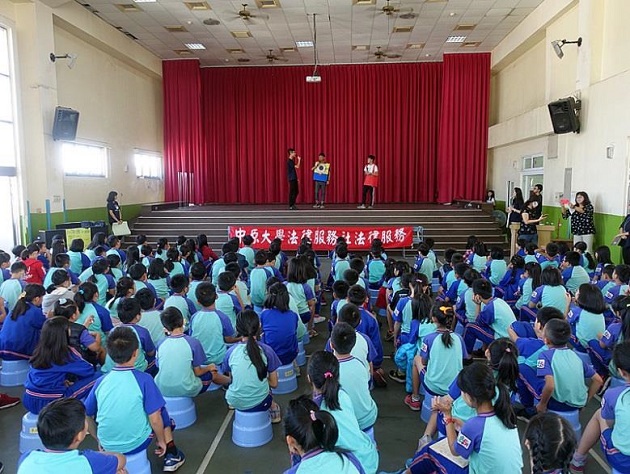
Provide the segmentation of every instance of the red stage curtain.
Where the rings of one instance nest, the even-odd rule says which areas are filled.
[[[312,73],[312,67],[207,68],[201,69],[203,134],[205,142],[205,164],[211,179],[204,189],[206,202],[229,203],[286,203],[288,193],[286,169],[287,148],[294,146],[302,158],[299,202],[313,203],[312,167],[320,151],[325,152],[331,164],[331,179],[326,199],[328,203],[359,202],[362,183],[362,170],[368,154],[376,154],[380,173],[377,202],[430,202],[435,200],[437,142],[442,72],[441,63],[331,66],[321,68],[322,83],[307,84],[304,77]]]
[[[206,184],[210,170],[205,162],[205,157],[202,153],[201,126],[201,88],[199,62],[194,60],[163,61],[164,127],[165,201],[177,201],[181,199],[199,204],[206,202]],[[177,175],[181,172],[189,174],[184,189],[180,189],[181,178]]]
[[[456,199],[485,199],[487,167],[487,155],[490,71],[490,53],[480,54],[444,54],[443,70],[442,104],[440,124],[438,154],[438,202],[446,203]]]

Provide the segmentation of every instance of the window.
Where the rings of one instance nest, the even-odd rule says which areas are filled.
[[[544,156],[541,154],[537,154],[533,155],[522,156],[522,171],[521,176],[522,188],[524,196],[527,196],[535,184],[543,184],[544,176]]]
[[[539,155],[531,155],[523,157],[523,171],[542,171],[543,167],[544,160],[543,155],[537,154]]]
[[[68,176],[93,177],[107,177],[108,165],[108,151],[105,146],[72,142],[63,142],[61,146],[64,174]]]
[[[158,153],[135,150],[134,155],[134,160],[136,172],[136,177],[141,178],[162,179],[163,175],[163,171],[162,156]]]
[[[11,47],[9,30],[0,25],[0,166],[7,167],[15,167],[17,162],[17,147],[14,111],[15,99],[11,66]]]

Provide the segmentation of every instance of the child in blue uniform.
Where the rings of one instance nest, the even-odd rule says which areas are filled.
[[[164,302],[164,309],[171,307],[177,308],[183,316],[187,328],[191,317],[197,310],[191,298],[188,297],[189,285],[189,281],[187,277],[182,274],[179,274],[172,277],[170,281],[170,285],[172,293]]]
[[[504,258],[504,253],[502,247],[493,247],[490,252],[490,256],[486,263],[485,270],[485,276],[496,288],[501,283],[507,271],[507,265]]]
[[[262,333],[262,342],[268,345],[272,348],[283,365],[291,364],[297,356],[298,350],[297,330],[298,326],[298,315],[289,309],[289,294],[286,287],[281,283],[275,283],[269,287],[268,295],[264,303],[264,309],[261,314],[260,318]]]
[[[355,329],[369,337],[376,351],[376,356],[373,362],[374,378],[377,386],[383,386],[387,384],[381,367],[383,360],[383,349],[378,322],[372,314],[366,310],[363,306],[367,300],[367,292],[359,286],[355,285],[348,290],[347,300],[358,307],[361,314],[361,321]]]
[[[11,277],[2,282],[0,286],[0,297],[2,297],[5,303],[5,308],[7,312],[12,311],[26,285],[24,279],[27,269],[26,265],[20,261],[16,261],[11,266]]]
[[[611,323],[606,329],[598,340],[590,341],[588,351],[596,371],[605,379],[610,376],[619,380],[618,372],[612,360],[612,352],[615,346],[625,340],[630,340],[630,297],[626,296],[619,296],[612,302],[612,309],[618,321]]]
[[[284,423],[284,428],[286,440],[293,463],[292,467],[284,472],[284,474],[320,474],[324,472],[339,474],[365,474],[365,471],[356,457],[351,453],[339,453],[335,448],[339,435],[339,431],[333,415],[321,409],[305,395],[289,402]]]
[[[575,298],[575,304],[571,304],[567,317],[567,319],[571,326],[573,335],[572,340],[572,345],[580,352],[586,352],[590,342],[597,340],[604,331],[606,327],[603,313],[606,309],[604,298],[599,290],[596,286],[589,283],[585,283],[580,286]]]
[[[163,470],[167,472],[176,471],[185,461],[185,456],[176,446],[173,437],[170,417],[165,407],[165,402],[151,376],[134,368],[139,349],[138,337],[131,328],[122,326],[113,330],[107,339],[107,352],[116,365],[111,372],[97,381],[85,402],[87,416],[94,418],[89,420],[90,432],[95,438],[98,432],[97,442],[106,450],[129,454],[133,454],[146,450],[154,438],[156,442],[156,455],[164,457]],[[94,421],[99,424],[97,431]]]
[[[349,286],[347,282],[343,280],[338,280],[333,283],[332,288],[332,292],[333,300],[330,307],[329,332],[332,330],[332,326],[336,323],[338,315],[344,305],[348,303],[347,299],[347,295],[349,288]]]
[[[569,300],[566,290],[562,283],[562,277],[560,272],[557,268],[549,267],[543,270],[541,276],[541,287],[535,288],[532,293],[527,307],[523,307],[521,313],[521,319],[530,321],[535,319],[536,312],[535,308],[542,307],[552,306],[561,311],[565,316],[568,312]]]
[[[576,252],[580,255],[580,264],[589,275],[590,279],[594,277],[597,263],[593,257],[589,252],[587,243],[583,241],[579,241],[574,244],[573,249]]]
[[[153,259],[149,265],[143,264],[147,269],[147,277],[148,281],[155,289],[157,297],[164,300],[169,296],[169,276],[165,269],[163,260],[157,259]]]
[[[77,275],[81,274],[85,270],[91,265],[89,257],[83,253],[84,249],[84,241],[81,239],[73,239],[67,252],[70,259],[70,269]]]
[[[436,268],[433,260],[429,257],[430,253],[430,247],[425,243],[421,243],[418,247],[418,256],[416,259],[413,269],[415,273],[419,273],[425,275],[430,281],[433,277],[433,273],[435,272]]]
[[[308,324],[309,334],[312,337],[317,336],[317,332],[313,329],[313,318],[315,307],[316,298],[311,286],[307,283],[309,279],[309,275],[308,268],[310,264],[305,256],[299,256],[290,259],[288,263],[287,272],[287,279],[286,286],[289,293],[297,305],[300,317],[303,323]]]
[[[468,268],[463,274],[461,281],[465,290],[461,295],[457,297],[455,305],[455,315],[457,319],[456,328],[459,334],[463,334],[463,330],[468,324],[468,323],[476,319],[477,311],[477,306],[473,300],[474,296],[472,286],[475,281],[483,278],[479,272],[472,268]]]
[[[76,303],[71,299],[60,299],[55,304],[53,312],[54,316],[61,316],[68,320],[69,324],[69,339],[68,344],[79,352],[84,359],[95,366],[104,363],[105,359],[105,350],[99,335],[97,332],[90,333],[85,326],[76,322],[80,314]]]
[[[355,331],[357,335],[355,344],[350,351],[350,355],[361,362],[364,366],[370,378],[373,372],[373,362],[376,356],[376,351],[370,339],[364,334],[356,330],[361,321],[361,314],[358,307],[348,302],[342,309],[339,314],[336,324],[343,322],[349,324]],[[333,352],[330,339],[326,342],[325,350],[329,352]]]
[[[580,253],[571,251],[566,254],[561,266],[562,272],[562,277],[564,285],[569,292],[574,295],[576,294],[578,288],[585,283],[590,283],[591,278],[586,271],[580,264]]]
[[[97,303],[98,297],[98,290],[95,284],[88,282],[81,285],[75,295],[74,300],[77,304],[80,314],[76,322],[84,325],[86,320],[90,319],[91,323],[87,326],[89,331],[99,333],[101,337],[101,341],[105,341],[107,335],[113,328],[113,324],[110,315],[109,310]]]
[[[47,404],[56,399],[69,397],[83,399],[87,396],[91,388],[100,376],[95,370],[92,364],[83,359],[77,350],[69,346],[69,324],[67,319],[63,317],[53,317],[45,323],[41,333],[41,338],[31,358],[30,368],[25,385],[26,390],[23,399],[24,406],[32,413],[37,414]]]
[[[382,257],[381,251],[378,249],[373,249],[370,253],[371,258],[368,261],[366,267],[366,272],[368,279],[369,289],[379,289],[382,285],[384,281],[385,269],[385,262]]]
[[[495,294],[503,299],[511,305],[513,304],[517,298],[517,294],[521,277],[524,272],[524,267],[525,265],[524,258],[519,255],[514,255],[511,259],[506,271],[503,277],[499,283],[495,288]]]
[[[366,432],[373,428],[378,416],[378,408],[370,393],[370,377],[369,372],[365,370],[364,362],[352,356],[351,352],[356,343],[358,336],[354,328],[347,323],[338,322],[333,329],[331,337],[331,347],[339,363],[339,381],[351,400],[359,426],[362,431]]]
[[[192,315],[190,322],[190,335],[200,342],[205,354],[205,359],[204,364],[211,364],[220,365],[223,361],[227,348],[226,344],[237,343],[240,339],[236,338],[234,328],[228,316],[216,309],[215,304],[217,296],[215,286],[209,282],[202,282],[197,287],[195,294],[197,300],[202,307],[202,309]]]
[[[234,344],[226,353],[221,368],[223,373],[231,376],[232,382],[227,389],[226,396],[227,404],[237,410],[251,412],[270,411],[272,423],[281,423],[281,413],[278,404],[274,402],[269,388],[275,388],[278,383],[278,377],[277,370],[281,363],[274,351],[267,344],[258,343],[256,339],[260,332],[260,322],[257,314],[252,310],[246,310],[238,314],[236,325],[236,332],[241,339],[240,343]]]
[[[360,429],[353,404],[349,395],[340,387],[339,376],[339,363],[333,354],[319,350],[312,355],[308,365],[308,376],[313,388],[313,400],[321,409],[330,413],[334,418],[339,431],[339,436],[335,448],[351,452],[359,461],[367,474],[375,474],[378,467],[379,456],[375,445],[368,435]]]
[[[256,312],[260,314],[266,295],[266,280],[274,275],[273,270],[267,266],[268,262],[268,252],[260,250],[255,254],[254,259],[255,267],[253,267],[249,275],[250,293],[250,298]]]
[[[551,473],[561,474],[567,471],[567,467],[578,444],[574,430],[566,419],[555,413],[543,413],[535,416],[529,421],[524,434],[524,444],[528,448],[532,474],[540,474]]]
[[[241,312],[243,308],[240,298],[235,294],[236,284],[236,278],[232,272],[225,271],[219,274],[218,279],[218,284],[217,299],[215,303],[216,308],[228,316],[233,325],[236,325],[237,314]]]
[[[105,307],[109,312],[112,322],[116,325],[120,325],[120,320],[118,316],[118,306],[123,299],[130,298],[135,294],[135,285],[133,280],[129,277],[122,277],[116,284],[116,292],[114,296],[106,302]]]
[[[339,280],[343,278],[343,274],[346,270],[350,268],[350,259],[349,259],[347,246],[345,244],[337,245],[335,253],[336,253],[336,258],[334,262],[331,267],[331,271],[333,275],[335,281]]]
[[[630,341],[625,341],[615,347],[613,358],[619,374],[625,382],[623,386],[609,388],[602,397],[601,408],[595,412],[584,431],[578,447],[571,463],[572,472],[583,472],[589,450],[601,439],[602,450],[609,464],[618,472],[630,472],[630,440],[628,436],[630,428]]]
[[[116,284],[114,279],[109,272],[109,265],[106,259],[97,259],[92,265],[92,275],[86,280],[97,285],[99,297],[97,302],[101,305],[106,305],[108,293],[113,296],[115,292]]]
[[[5,360],[28,360],[32,355],[39,340],[41,330],[45,320],[41,307],[45,290],[43,286],[36,284],[27,284],[16,303],[14,309],[5,317],[0,334],[0,357]]]
[[[473,246],[473,252],[469,254],[466,260],[466,263],[481,273],[483,273],[486,267],[487,257],[487,249],[484,243],[480,240],[476,240]]]
[[[534,289],[538,288],[541,284],[541,270],[540,265],[536,262],[527,262],[524,267],[524,271],[519,282],[519,286],[515,296],[518,298],[514,304],[514,311],[519,320],[530,321],[531,314],[527,311],[524,315],[522,311],[529,309],[529,302]]]
[[[412,280],[409,285],[411,295],[400,298],[394,311],[392,317],[394,324],[394,339],[396,348],[409,342],[411,338],[415,338],[418,332],[418,324],[412,325],[413,321],[423,321],[430,318],[431,300],[430,296],[425,292],[430,288],[427,284],[426,276],[422,275],[424,279],[417,278]]]
[[[608,289],[605,295],[605,299],[607,304],[611,304],[614,299],[618,296],[624,294],[628,291],[630,279],[630,266],[623,264],[621,265],[617,265],[613,273],[613,278],[614,286]]]
[[[163,396],[170,397],[194,397],[207,391],[211,382],[221,385],[227,385],[230,381],[229,377],[217,373],[217,367],[213,364],[205,365],[206,356],[200,342],[193,337],[184,334],[184,320],[180,311],[175,307],[171,307],[162,311],[160,317],[164,328],[168,331],[169,335],[160,345],[157,351],[156,361],[159,370],[155,378],[155,382]]]
[[[84,406],[79,400],[72,398],[65,398],[53,402],[40,412],[37,423],[37,433],[46,449],[32,451],[24,454],[19,461],[18,474],[52,474],[64,472],[70,473],[99,474],[117,474],[124,470],[126,463],[126,458],[121,454],[110,452],[98,452],[90,450],[79,451],[78,448],[87,435],[88,428]]]
[[[190,281],[188,294],[191,295],[190,297],[197,311],[201,309],[201,306],[198,302],[195,297],[195,292],[198,285],[206,280],[207,276],[206,270],[204,264],[201,262],[197,262],[191,266],[190,271]]]
[[[593,281],[594,283],[598,282],[601,278],[604,267],[608,265],[614,265],[612,261],[611,256],[610,248],[607,246],[599,246],[595,251],[595,261],[596,265],[595,270],[593,277]]]
[[[152,292],[147,288],[143,288],[134,295],[134,297],[139,303],[141,310],[141,317],[138,325],[146,329],[150,335],[155,347],[157,347],[166,337],[160,318],[160,311],[155,306],[155,298]]]

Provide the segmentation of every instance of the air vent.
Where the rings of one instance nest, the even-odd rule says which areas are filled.
[[[193,54],[190,50],[186,49],[181,49],[177,50],[174,50],[174,52],[180,56],[192,56]]]
[[[242,57],[244,58],[239,58],[238,57],[237,62],[242,63],[246,63],[250,62],[250,59],[248,58]]]
[[[413,31],[413,26],[400,26],[398,27],[394,27],[392,32],[395,33],[408,33]]]
[[[210,10],[211,8],[207,2],[184,2],[184,3],[188,8],[189,10],[193,11],[197,11]]]
[[[353,4],[358,5],[374,5],[376,4],[376,0],[353,0]]]
[[[408,49],[420,49],[424,48],[425,44],[426,43],[410,43],[405,47]]]
[[[296,50],[296,48],[294,47],[282,47],[284,48],[280,48],[282,52],[295,52]]]
[[[458,24],[454,30],[452,31],[470,31],[474,29],[476,25],[472,24]]]
[[[115,4],[115,5],[120,11],[125,13],[138,12],[143,11],[139,7],[134,4]]]
[[[475,48],[479,46],[480,46],[481,42],[477,41],[479,42],[466,42],[462,43],[461,47],[471,48]]]
[[[226,49],[226,51],[231,54],[239,54],[244,53],[244,50],[241,48],[230,48]]]
[[[369,49],[369,45],[353,45],[352,48],[355,51],[368,51]]]
[[[280,7],[280,3],[279,0],[256,0],[256,5],[257,3],[258,8],[276,8]]]
[[[184,26],[180,25],[167,25],[163,27],[168,31],[172,33],[188,32],[187,31],[187,30]]]
[[[252,35],[250,31],[231,31],[232,36],[235,38],[248,38],[252,37]]]

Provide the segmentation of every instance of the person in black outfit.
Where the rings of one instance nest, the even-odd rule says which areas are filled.
[[[110,228],[113,223],[119,223],[122,221],[121,214],[121,209],[119,204],[116,199],[117,199],[117,192],[113,191],[110,191],[107,198],[107,206],[108,220]]]
[[[287,175],[289,183],[289,209],[293,210],[297,210],[297,207],[295,205],[297,197],[299,193],[299,189],[297,171],[295,170],[299,169],[301,161],[301,157],[297,155],[297,154],[294,148],[288,149],[287,170]]]
[[[536,184],[532,189],[529,200],[533,201],[537,203],[533,209],[530,213],[530,217],[534,219],[538,219],[542,214],[543,209],[542,204],[542,200],[543,200],[542,196],[543,184]]]
[[[621,224],[617,236],[621,238],[618,245],[622,247],[622,256],[624,264],[630,265],[630,205],[628,207],[628,213]]]

